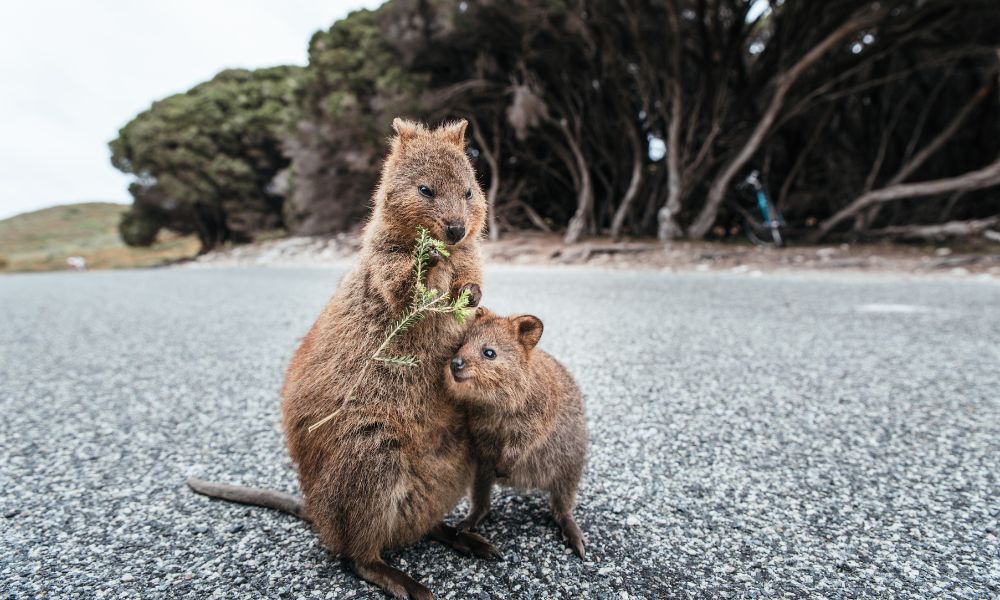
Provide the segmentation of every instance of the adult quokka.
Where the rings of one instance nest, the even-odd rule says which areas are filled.
[[[459,531],[466,531],[478,525],[489,513],[492,488],[495,482],[516,488],[541,489],[549,492],[552,513],[569,547],[582,559],[585,553],[585,538],[571,515],[585,463],[587,448],[587,430],[582,396],[571,375],[555,358],[535,347],[542,335],[543,323],[532,315],[500,317],[480,306],[475,320],[467,332],[462,346],[445,368],[445,379],[449,394],[466,406],[476,462],[476,471],[471,497],[471,510],[459,526]]]
[[[282,395],[282,415],[289,453],[297,465],[306,518],[313,524],[326,548],[346,559],[358,575],[398,598],[431,599],[431,591],[401,571],[383,562],[381,551],[409,544],[427,534],[461,551],[483,557],[496,557],[496,549],[482,537],[444,525],[442,520],[464,494],[472,478],[472,462],[463,409],[446,396],[440,368],[462,342],[465,327],[449,315],[430,315],[393,342],[393,352],[419,357],[420,365],[403,369],[369,360],[392,322],[401,316],[411,299],[414,239],[418,225],[449,245],[449,259],[432,256],[426,285],[454,296],[469,290],[472,307],[479,303],[481,276],[479,244],[487,206],[464,148],[465,120],[431,130],[415,123],[395,119],[395,134],[374,195],[374,211],[365,229],[362,248],[355,268],[345,278],[291,359]],[[336,410],[336,416],[312,432],[308,428]]]

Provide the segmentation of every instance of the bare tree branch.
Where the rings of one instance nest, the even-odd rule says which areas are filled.
[[[823,222],[815,233],[810,237],[810,241],[815,242],[820,240],[839,224],[869,206],[894,200],[932,196],[945,193],[980,189],[1000,184],[1000,156],[995,161],[985,167],[959,176],[918,183],[898,184],[886,187],[864,194]]]
[[[951,121],[933,140],[900,169],[887,185],[893,185],[903,182],[931,156],[937,152],[958,130],[968,116],[988,95],[993,86],[993,81],[989,78],[955,115]]]
[[[777,77],[778,85],[765,112],[746,143],[737,155],[726,165],[714,180],[709,190],[704,207],[689,229],[689,234],[692,238],[699,239],[703,238],[715,222],[720,207],[732,180],[756,152],[767,135],[782,109],[788,93],[802,74],[848,36],[879,21],[889,12],[884,8],[848,20],[828,35],[807,53],[786,72]]]
[[[993,86],[992,78],[989,78],[955,115],[949,123],[930,143],[903,165],[887,183],[885,187],[890,187],[902,183],[944,145],[956,132],[976,106],[980,104],[988,95]],[[866,215],[858,219],[859,223],[863,221],[868,224],[874,223],[882,203],[875,203]],[[874,178],[870,178],[862,195],[870,193]],[[895,127],[895,119],[893,124],[885,128],[885,135]]]
[[[888,227],[866,232],[867,235],[879,237],[891,237],[901,239],[915,239],[938,240],[955,237],[969,237],[984,234],[993,227],[1000,224],[1000,214],[989,218],[964,221],[954,221],[933,225],[916,225]]]

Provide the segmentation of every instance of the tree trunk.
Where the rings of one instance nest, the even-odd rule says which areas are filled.
[[[491,241],[499,241],[499,232],[496,215],[496,200],[498,193],[500,181],[499,158],[499,131],[495,125],[494,132],[496,144],[493,150],[491,150],[484,137],[475,117],[470,118],[473,128],[473,135],[476,142],[479,146],[480,150],[490,169],[490,183],[486,194],[487,206],[487,220],[488,236]]]
[[[1000,185],[1000,156],[994,162],[978,170],[954,177],[924,182],[907,184],[898,184],[869,192],[859,197],[852,203],[821,223],[817,231],[808,239],[812,242],[818,242],[843,221],[854,216],[869,206],[894,200],[929,196],[958,191],[965,191]]]
[[[668,133],[666,164],[668,173],[667,200],[657,213],[658,227],[658,238],[662,241],[672,241],[682,236],[684,232],[677,221],[677,216],[682,207],[682,201],[683,185],[680,164],[680,122],[683,118],[681,110],[682,106],[680,84],[676,83],[672,94],[674,98],[672,102],[673,108]]]
[[[666,161],[668,173],[668,188],[666,201],[657,213],[658,229],[658,238],[662,241],[671,241],[683,236],[683,231],[677,221],[677,215],[681,209],[681,196],[683,192],[681,169],[680,143],[681,123],[683,116],[683,91],[681,79],[682,75],[680,28],[675,0],[670,0],[667,4],[674,40],[671,60],[673,69],[671,84],[671,112],[668,132]]]
[[[559,125],[563,132],[575,160],[579,179],[579,186],[577,192],[577,208],[567,227],[564,242],[568,244],[576,243],[586,231],[588,218],[593,207],[594,197],[593,186],[588,165],[576,137],[570,129],[566,119],[560,119]]]
[[[622,201],[615,213],[612,221],[611,230],[612,239],[616,241],[621,240],[621,233],[624,222],[641,187],[644,163],[643,154],[643,146],[640,136],[631,124],[628,130],[633,149],[633,165],[629,184]]]
[[[753,156],[769,133],[783,107],[785,99],[794,84],[804,72],[841,41],[853,33],[878,21],[887,13],[886,8],[863,16],[857,16],[847,21],[823,39],[786,72],[777,76],[777,87],[767,108],[748,140],[737,155],[723,168],[710,187],[704,207],[689,229],[689,236],[695,239],[702,239],[714,224],[720,207],[727,193],[732,180],[736,175]]]

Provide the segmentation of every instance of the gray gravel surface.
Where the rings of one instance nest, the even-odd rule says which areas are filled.
[[[586,563],[566,553],[541,496],[498,491],[484,531],[507,555],[503,563],[480,562],[426,541],[387,556],[444,598],[595,598],[914,597],[996,598],[1000,593],[1000,285],[943,280],[637,274],[587,270],[491,269],[485,285],[485,304],[501,312],[533,312],[546,322],[542,346],[564,361],[578,379],[587,401],[592,448],[576,518],[590,539]],[[5,276],[0,279],[0,531],[0,597],[381,598],[323,550],[308,526],[286,515],[207,500],[184,488],[187,474],[295,491],[279,428],[278,397],[286,361],[343,273],[335,269],[180,269],[108,273]]]

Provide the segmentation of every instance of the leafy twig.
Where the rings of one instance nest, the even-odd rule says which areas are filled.
[[[451,299],[448,294],[426,286],[425,282],[431,250],[435,250],[443,259],[451,256],[443,242],[432,237],[426,228],[418,226],[416,240],[413,252],[414,264],[414,284],[411,302],[401,317],[387,328],[385,338],[377,349],[372,353],[359,376],[358,381],[347,395],[348,400],[354,399],[354,393],[366,376],[369,367],[374,361],[400,368],[414,368],[420,364],[419,358],[412,355],[395,356],[383,354],[394,339],[402,335],[429,314],[452,314],[459,323],[464,323],[472,312],[469,307],[470,297],[468,290],[463,290],[456,299]],[[338,409],[309,427],[309,432],[313,431],[333,418],[342,409]]]

